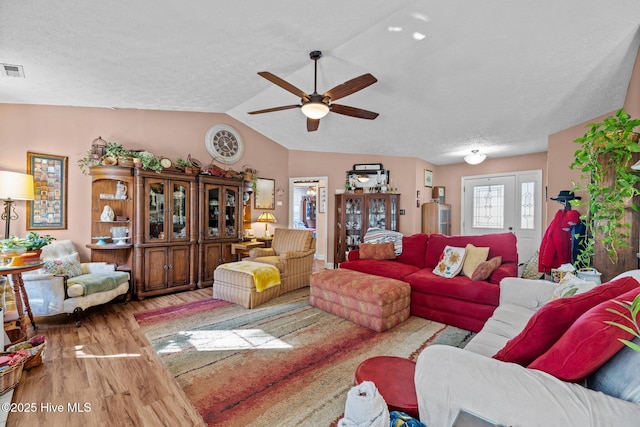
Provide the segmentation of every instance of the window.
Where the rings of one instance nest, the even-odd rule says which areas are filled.
[[[504,215],[505,189],[505,185],[488,185],[484,186],[478,186],[474,187],[473,204],[473,228],[493,228],[500,229],[504,228]]]

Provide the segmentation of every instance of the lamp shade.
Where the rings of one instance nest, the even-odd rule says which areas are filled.
[[[486,159],[486,155],[482,154],[479,153],[479,150],[472,150],[472,153],[464,157],[465,162],[472,165],[476,165],[481,163]]]
[[[34,200],[34,180],[32,175],[6,171],[0,171],[0,199],[7,200]]]
[[[320,119],[327,115],[330,109],[328,105],[323,102],[307,102],[301,106],[301,110],[306,117],[313,119]]]
[[[262,212],[258,217],[256,222],[273,223],[277,222],[275,216],[269,212]]]

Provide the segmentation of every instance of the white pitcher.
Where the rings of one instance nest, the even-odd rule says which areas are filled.
[[[115,199],[126,199],[127,187],[125,184],[120,181],[118,181],[116,187]]]

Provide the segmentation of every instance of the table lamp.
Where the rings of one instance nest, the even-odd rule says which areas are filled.
[[[265,233],[264,237],[269,237],[268,230],[268,223],[275,223],[277,222],[275,216],[269,212],[263,212],[258,216],[257,221],[258,222],[264,222],[265,224]]]
[[[32,175],[6,171],[0,171],[0,199],[4,200],[4,211],[0,217],[6,221],[5,228],[5,239],[10,238],[10,223],[12,219],[14,220],[18,219],[14,204],[18,200],[34,200],[34,180]]]

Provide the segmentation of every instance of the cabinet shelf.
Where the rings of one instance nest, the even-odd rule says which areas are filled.
[[[127,244],[120,244],[120,245],[113,243],[108,243],[103,245],[91,244],[86,244],[85,247],[86,247],[93,250],[112,250],[129,249],[133,247],[133,245],[129,243]]]

